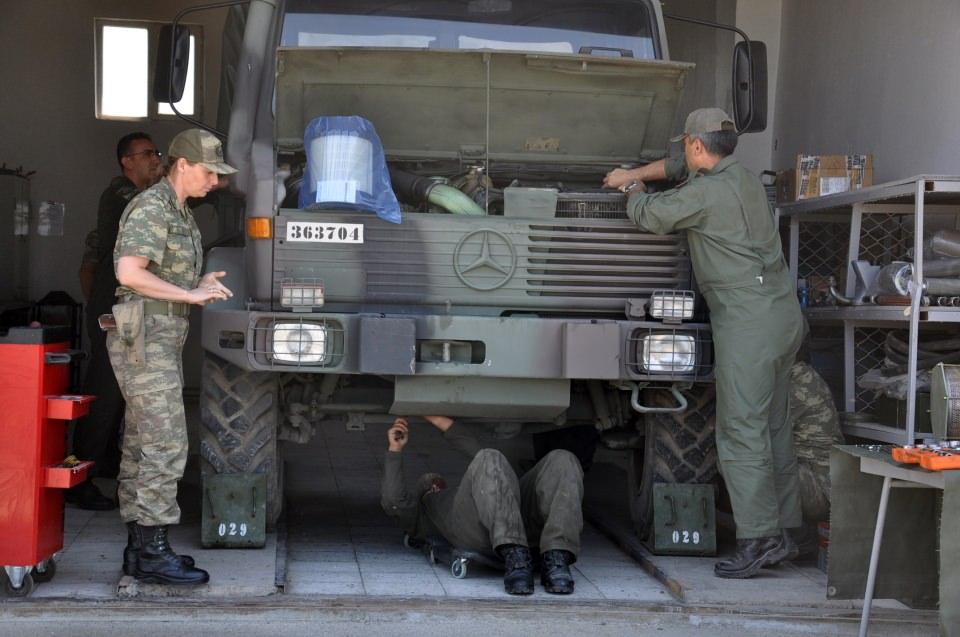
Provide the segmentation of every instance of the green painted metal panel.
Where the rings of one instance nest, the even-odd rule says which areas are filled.
[[[202,545],[206,548],[259,548],[264,546],[266,541],[266,476],[262,474],[217,474],[203,476],[203,506],[201,532]]]
[[[714,491],[714,486],[709,484],[689,484],[659,483],[654,485],[654,524],[652,540],[652,551],[657,554],[698,555],[714,555],[716,551],[716,525]]]

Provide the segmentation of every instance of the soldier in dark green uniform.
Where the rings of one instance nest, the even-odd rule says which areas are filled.
[[[117,330],[108,332],[107,342],[111,363],[126,401],[125,427],[118,490],[121,517],[128,526],[129,538],[124,554],[125,569],[141,581],[189,585],[208,581],[208,572],[195,568],[191,558],[175,554],[167,540],[167,525],[179,523],[180,511],[175,497],[187,458],[187,434],[183,403],[182,350],[187,334],[190,305],[202,305],[233,296],[218,280],[227,273],[215,271],[202,276],[202,244],[199,230],[185,199],[203,196],[218,185],[219,175],[237,172],[223,161],[222,145],[215,136],[197,128],[179,133],[170,144],[167,177],[132,200],[123,214],[114,251],[118,304],[113,307]]]
[[[716,358],[717,408],[716,439],[720,470],[730,495],[737,531],[737,552],[732,559],[716,563],[715,574],[723,578],[750,578],[762,568],[795,557],[798,549],[786,530],[799,527],[802,523],[796,458],[788,414],[789,372],[806,331],[791,278],[785,263],[778,231],[760,179],[743,168],[731,155],[738,141],[734,123],[720,108],[697,109],[688,116],[683,136],[684,158],[658,161],[634,170],[617,169],[608,173],[603,184],[629,192],[628,215],[642,228],[660,235],[685,230],[696,279],[710,310]],[[643,181],[663,179],[684,180],[674,189],[652,194],[644,193]]]
[[[548,593],[567,594],[574,592],[574,581],[569,569],[579,555],[582,527],[583,474],[576,456],[565,450],[551,451],[519,479],[501,452],[482,446],[462,425],[442,416],[428,416],[428,420],[443,433],[446,440],[472,458],[458,488],[447,490],[443,478],[436,474],[426,474],[420,478],[414,495],[409,492],[403,482],[401,453],[409,438],[407,420],[398,417],[388,432],[388,450],[385,460],[381,504],[387,514],[398,519],[405,532],[419,539],[440,535],[455,547],[500,555],[505,563],[504,587],[509,594],[525,595],[533,593],[533,567],[528,538],[537,542],[541,555],[541,582]]]
[[[112,478],[116,476],[119,463],[119,440],[124,408],[124,402],[109,361],[106,346],[106,338],[97,321],[99,316],[110,312],[116,301],[115,294],[118,283],[114,273],[113,252],[122,213],[135,195],[156,183],[162,176],[161,156],[150,136],[139,131],[124,136],[117,142],[116,155],[122,174],[113,178],[100,197],[95,230],[90,233],[96,239],[90,257],[92,264],[85,314],[85,320],[90,343],[90,359],[81,393],[98,396],[90,406],[89,415],[78,421],[74,432],[72,453],[82,460],[95,460],[92,476]],[[81,508],[93,510],[106,510],[115,508],[113,500],[102,495],[92,481],[88,480],[66,491],[65,499]]]

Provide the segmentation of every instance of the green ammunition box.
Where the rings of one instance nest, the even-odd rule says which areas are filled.
[[[264,546],[266,541],[266,476],[262,474],[218,474],[203,476],[203,503],[201,539],[204,548],[259,548]]]
[[[714,486],[707,484],[688,484],[656,483],[654,487],[654,524],[651,549],[655,554],[688,555],[714,555],[716,551],[716,524]]]

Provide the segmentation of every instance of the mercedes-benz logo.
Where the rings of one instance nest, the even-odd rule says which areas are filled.
[[[515,247],[506,235],[493,229],[478,229],[467,234],[458,242],[453,255],[454,269],[459,279],[469,288],[480,291],[488,291],[503,287],[512,277],[517,267],[517,256]],[[509,253],[509,263],[504,263],[507,258],[502,249],[497,251],[498,255],[494,255],[493,247],[505,247]],[[488,276],[491,272],[496,274],[492,279]]]

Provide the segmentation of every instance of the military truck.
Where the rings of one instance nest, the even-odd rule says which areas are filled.
[[[234,299],[203,308],[202,455],[206,472],[267,474],[269,518],[276,519],[283,502],[281,440],[304,442],[322,425],[360,429],[391,414],[460,416],[510,436],[586,425],[602,432],[602,441],[629,454],[629,506],[639,532],[649,525],[654,482],[711,482],[717,473],[713,433],[712,350],[708,317],[695,289],[684,237],[643,233],[626,218],[626,195],[599,187],[607,170],[662,159],[679,121],[677,102],[694,65],[670,60],[659,1],[440,0],[433,2],[254,0],[227,21],[221,112],[229,115],[226,159],[240,170],[231,187],[242,197],[244,242],[210,250],[207,269],[226,270]],[[298,195],[308,157],[303,131],[314,117],[358,115],[374,124],[403,207],[399,225],[347,206],[299,207]],[[765,60],[761,44],[739,43],[733,70],[738,125],[744,130],[763,128]],[[186,52],[174,37],[170,86],[174,100]]]

